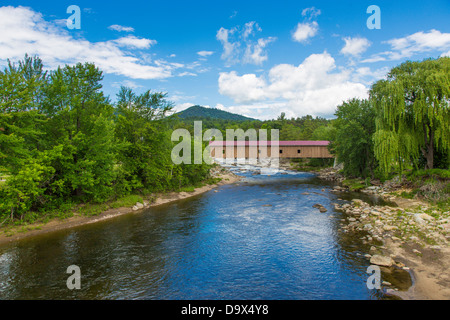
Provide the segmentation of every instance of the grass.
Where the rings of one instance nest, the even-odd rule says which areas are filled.
[[[143,203],[143,199],[142,196],[138,195],[129,195],[122,197],[110,203],[109,206],[111,208],[130,207],[134,205],[138,202]]]
[[[357,191],[366,188],[367,186],[365,182],[358,179],[347,179],[343,181],[342,180],[342,185],[349,188],[351,192],[352,191]]]
[[[301,158],[297,159],[291,159],[291,165],[295,170],[300,171],[310,172],[311,171],[319,171],[319,170],[333,166],[334,160],[335,159],[315,159],[317,158],[309,159],[304,159]]]

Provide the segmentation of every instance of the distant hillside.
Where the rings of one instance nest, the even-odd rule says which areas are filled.
[[[236,114],[214,108],[207,108],[196,105],[182,111],[178,113],[176,113],[180,118],[185,119],[203,119],[207,118],[212,119],[218,119],[236,121],[259,121],[255,119]]]

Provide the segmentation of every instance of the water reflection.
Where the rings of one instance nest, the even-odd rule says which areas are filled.
[[[366,289],[368,260],[357,254],[364,246],[357,237],[345,238],[339,231],[340,213],[335,212],[331,203],[337,201],[337,195],[330,192],[332,186],[319,182],[312,174],[304,173],[287,174],[283,172],[270,176],[256,175],[251,171],[241,173],[245,178],[238,186],[222,186],[218,192],[211,192],[192,198],[153,208],[143,213],[122,216],[112,220],[28,239],[0,249],[0,298],[5,299],[273,299],[381,299],[381,293]],[[66,268],[73,263],[81,268],[81,290],[69,291],[66,286]],[[329,210],[323,214],[311,206],[317,202]]]

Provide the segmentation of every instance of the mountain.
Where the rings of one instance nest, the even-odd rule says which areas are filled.
[[[236,121],[259,121],[259,120],[232,113],[214,108],[207,108],[200,106],[196,105],[175,114],[182,119],[206,119],[204,118],[215,119],[227,120]]]

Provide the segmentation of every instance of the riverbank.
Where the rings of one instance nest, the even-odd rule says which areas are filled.
[[[398,290],[389,283],[384,284],[387,293],[408,300],[450,300],[450,212],[441,210],[431,203],[418,199],[406,199],[400,196],[403,191],[401,186],[392,186],[378,185],[380,186],[360,187],[357,191],[378,196],[397,205],[397,207],[387,206],[373,206],[361,200],[356,200],[343,204],[334,203],[335,209],[344,213],[341,225],[341,231],[350,234],[360,232],[367,233],[362,239],[371,248],[365,255],[371,264],[375,264],[385,267],[388,272],[394,268],[406,270],[412,275],[413,285],[406,291]],[[344,178],[334,170],[328,169],[318,173],[319,178],[329,181],[343,182]],[[348,186],[336,186],[332,192],[345,192],[349,190]]]
[[[222,185],[237,183],[242,178],[227,170],[221,168],[216,170],[212,171],[212,177],[220,179],[218,183],[203,186],[190,191],[173,192],[156,194],[150,199],[145,199],[142,203],[138,202],[132,206],[108,209],[95,216],[86,216],[75,212],[71,217],[63,219],[55,218],[46,223],[36,223],[25,226],[18,226],[6,228],[0,228],[0,245],[16,241],[25,238],[56,231],[99,222],[115,218],[127,214],[137,213],[148,208],[165,204],[198,195],[214,189]]]

